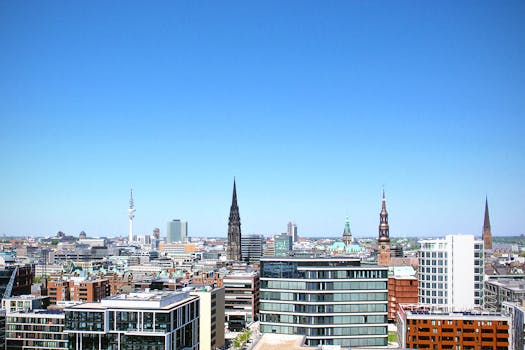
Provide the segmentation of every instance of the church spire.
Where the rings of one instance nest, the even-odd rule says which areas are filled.
[[[348,215],[345,220],[345,225],[343,235],[343,243],[347,246],[351,245],[353,240],[352,235],[350,228],[350,223]]]
[[[388,213],[386,207],[386,202],[385,193],[383,189],[382,198],[382,207],[380,213],[380,214],[379,237],[378,238],[379,242],[390,242],[389,234]]]
[[[378,264],[386,266],[390,265],[390,241],[389,234],[388,213],[386,207],[386,201],[384,189],[383,188],[382,198],[382,202],[380,214],[379,234],[378,239]]]
[[[484,242],[484,249],[488,250],[492,249],[492,236],[490,223],[489,214],[488,203],[488,199],[486,196],[485,208],[484,221],[482,234],[482,238]]]
[[[241,227],[239,209],[237,202],[236,184],[235,177],[234,179],[232,201],[230,212],[228,227],[228,235],[227,252],[227,256],[229,260],[237,261],[241,261]]]

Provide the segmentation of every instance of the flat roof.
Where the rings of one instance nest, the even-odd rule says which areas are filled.
[[[309,349],[313,349],[310,347],[304,346],[304,340],[305,336],[297,335],[271,334],[264,334],[261,338],[257,343],[253,349],[254,350],[264,350],[268,349],[277,350],[292,350]]]
[[[198,299],[198,296],[191,296],[188,291],[155,291],[146,291],[134,292],[127,294],[119,294],[102,299],[102,301],[98,303],[85,303],[65,308],[68,310],[83,309],[157,309],[170,310],[178,305],[194,299]]]

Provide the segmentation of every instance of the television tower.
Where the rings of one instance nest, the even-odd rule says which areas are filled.
[[[129,243],[130,245],[133,240],[133,219],[135,215],[134,203],[133,198],[133,192],[131,187],[130,189],[130,196],[128,213],[129,221],[129,234],[128,245]]]

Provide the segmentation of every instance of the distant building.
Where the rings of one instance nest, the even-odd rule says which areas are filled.
[[[346,257],[326,258],[263,257],[261,261],[261,278],[260,329],[262,333],[271,333],[306,336],[306,345],[315,347],[329,345],[345,347],[385,347],[388,341],[387,316],[388,271],[386,267],[360,264],[360,260]]]
[[[289,222],[287,228],[287,232],[288,236],[291,236],[292,238],[293,243],[298,242],[298,235],[297,226],[295,223]]]
[[[388,222],[388,213],[386,207],[386,202],[384,190],[383,189],[382,200],[382,207],[380,213],[379,235],[378,238],[378,264],[388,266],[391,260],[390,251],[389,225]]]
[[[283,234],[277,235],[274,238],[274,252],[275,256],[289,256],[293,249],[293,242],[292,237],[287,235],[286,233],[281,233]]]
[[[353,239],[350,227],[350,222],[348,217],[346,217],[345,221],[345,225],[343,233],[343,244],[344,242],[345,246],[349,246],[352,245],[353,241]]]
[[[228,231],[227,246],[226,251],[228,260],[235,261],[242,261],[241,248],[241,224],[240,219],[239,208],[237,202],[236,185],[235,178],[234,180],[232,202],[230,209],[230,212],[228,224]]]
[[[512,316],[499,313],[480,312],[475,310],[461,311],[456,311],[445,306],[401,305],[398,315],[398,342],[401,348],[434,349],[442,350],[465,349],[518,349],[514,346],[515,341],[510,330],[519,325],[512,325]],[[521,324],[521,335],[523,335],[523,322]]]
[[[144,291],[127,294],[122,294],[106,298],[98,303],[84,303],[65,309],[65,325],[64,332],[68,335],[69,349],[75,350],[124,349],[178,349],[199,350],[199,296],[190,296],[188,292],[172,292]]]
[[[180,242],[184,243],[187,238],[187,222],[183,221],[179,219],[175,219],[167,223],[167,243],[175,243]]]
[[[420,249],[418,253],[419,263],[419,302],[425,304],[438,304],[470,308],[483,305],[484,256],[483,249],[483,241],[475,240],[473,235],[448,235],[443,239],[430,239],[420,241]]]
[[[88,279],[77,277],[72,277],[65,279],[55,278],[48,282],[48,294],[50,298],[50,302],[53,304],[66,301],[93,302],[97,302],[106,297],[111,296],[111,286],[107,278],[97,279]]]
[[[263,253],[263,236],[256,234],[247,235],[243,236],[241,243],[241,251],[242,259],[246,261],[258,261],[262,257]]]
[[[234,331],[239,331],[244,329],[248,325],[257,320],[257,316],[259,312],[259,297],[260,281],[259,276],[256,272],[250,273],[234,273],[224,276],[223,283],[225,290],[225,315],[229,330]]]
[[[488,203],[488,199],[486,198],[485,208],[484,221],[482,233],[482,238],[484,242],[484,249],[488,250],[492,250],[492,236],[490,223],[489,214]]]

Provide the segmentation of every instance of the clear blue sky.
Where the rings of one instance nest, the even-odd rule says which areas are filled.
[[[134,187],[136,208],[135,233],[149,233],[156,226],[165,234],[166,222],[177,217],[189,222],[190,235],[226,235],[233,179],[236,175],[243,233],[284,233],[288,220],[296,221],[301,235],[341,234],[348,214],[354,235],[377,235],[382,185],[386,190],[392,236],[481,233],[485,195],[489,198],[493,235],[522,234],[525,197],[525,1],[300,1],[168,1],[164,2],[92,1],[0,1],[0,234],[54,234],[59,230],[76,235],[83,229],[91,236],[128,233],[127,210],[130,184]]]

